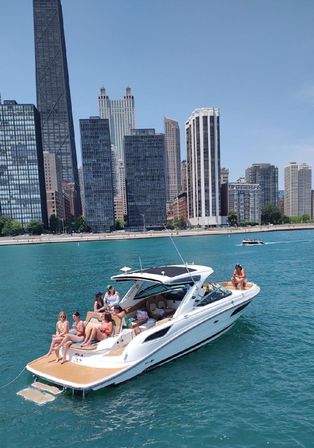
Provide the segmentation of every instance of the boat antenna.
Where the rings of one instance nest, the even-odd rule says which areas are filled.
[[[142,271],[142,263],[140,255],[139,257],[140,271]]]
[[[184,264],[188,274],[191,278],[192,282],[195,283],[191,273],[188,268],[187,265],[187,264],[184,260],[182,256],[173,239],[171,234],[169,234],[170,239],[180,258],[183,264]],[[165,225],[165,229],[168,230],[166,227]]]

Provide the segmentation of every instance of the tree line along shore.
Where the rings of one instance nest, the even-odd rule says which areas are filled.
[[[123,240],[127,239],[132,240],[136,239],[170,237],[169,236],[185,237],[236,234],[243,234],[281,231],[310,230],[314,230],[314,223],[305,223],[303,224],[292,224],[270,225],[265,225],[250,227],[231,227],[203,229],[202,228],[187,230],[170,230],[137,232],[119,231],[108,233],[101,233],[97,234],[93,233],[54,234],[33,235],[33,236],[28,235],[8,236],[0,238],[0,245],[5,246],[23,244],[36,244],[82,242],[100,241]]]

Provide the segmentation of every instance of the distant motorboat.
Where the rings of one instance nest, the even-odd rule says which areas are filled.
[[[262,240],[254,239],[244,239],[246,240],[242,240],[242,245],[247,245],[245,246],[254,245],[261,245],[265,244]]]

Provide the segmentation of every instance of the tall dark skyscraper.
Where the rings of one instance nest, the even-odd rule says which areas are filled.
[[[80,123],[83,173],[83,177],[85,204],[85,209],[86,223],[91,227],[94,232],[102,232],[110,231],[114,225],[114,212],[113,187],[111,149],[109,125],[109,120],[96,117],[92,117],[88,119],[81,119]]]
[[[62,10],[60,0],[33,0],[35,48],[37,106],[40,113],[41,119],[43,150],[58,154],[62,164],[62,176],[63,182],[74,184],[75,206],[75,215],[81,214],[81,205],[80,200],[76,150],[75,145],[72,110],[67,62]]]
[[[268,163],[257,163],[246,169],[245,174],[246,181],[253,184],[259,184],[261,188],[260,206],[262,208],[269,205],[277,206],[278,200],[278,168]]]
[[[136,227],[164,226],[166,223],[166,190],[165,167],[165,141],[164,134],[156,134],[154,129],[132,129],[131,135],[125,136],[124,143],[126,183],[127,198],[128,220],[129,226]]]

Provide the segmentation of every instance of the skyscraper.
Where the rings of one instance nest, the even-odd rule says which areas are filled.
[[[130,136],[126,136],[124,145],[125,153],[126,186],[127,196],[128,221],[129,226],[140,227],[156,226],[163,227],[166,223],[166,193],[165,170],[165,147],[164,134],[156,134],[154,129],[133,129]]]
[[[287,216],[298,216],[298,166],[296,162],[291,162],[284,168],[284,191],[285,189],[284,198],[284,214]]]
[[[40,220],[47,226],[47,209],[42,145],[39,113],[33,104],[18,104],[14,99],[0,104],[0,215],[19,221],[24,228],[32,220]]]
[[[190,224],[195,225],[208,226],[221,224],[220,199],[220,118],[219,109],[215,108],[203,108],[195,110],[185,124],[187,152],[188,211]]]
[[[260,197],[260,203],[261,209],[266,206],[269,205],[277,206],[278,202],[278,168],[270,164],[266,163],[257,163],[246,169],[245,174],[246,181],[253,184],[259,184],[261,188]]]
[[[181,188],[181,167],[180,144],[180,132],[178,122],[169,118],[164,117],[165,138],[166,173],[167,201],[170,202],[175,198],[176,198],[180,192]]]
[[[98,117],[91,117],[88,119],[80,119],[80,125],[83,173],[86,223],[91,227],[94,232],[99,232],[110,231],[114,224],[113,182],[112,176],[110,135],[109,128],[109,123],[107,119],[101,119]]]
[[[309,165],[304,163],[299,166],[298,175],[298,215],[301,216],[306,214],[311,218],[311,198],[312,188],[311,190],[312,184],[312,171]]]
[[[299,165],[295,162],[290,162],[285,168],[285,181],[284,204],[284,213],[288,216],[300,216],[306,214],[311,217],[311,202],[312,180],[312,171],[310,166],[305,163]]]
[[[75,202],[75,215],[81,214],[81,209],[77,163],[77,158],[75,144],[70,91],[65,42],[62,9],[60,0],[33,0],[34,24],[35,50],[37,107],[40,113],[42,133],[43,150],[55,153],[60,157],[62,166],[62,181],[73,184]]]
[[[185,160],[184,159],[181,163],[181,192],[187,192],[187,161]]]
[[[124,215],[126,212],[125,178],[124,155],[124,138],[126,135],[130,135],[131,129],[135,129],[135,108],[134,97],[131,92],[131,87],[126,88],[125,96],[121,99],[110,99],[104,87],[102,87],[98,98],[99,104],[99,114],[100,118],[109,120],[110,134],[112,150],[112,154],[114,181],[115,201],[117,205],[116,210],[116,219],[124,219],[118,211],[118,210],[122,210]]]
[[[124,135],[130,135],[130,131],[135,128],[135,110],[134,97],[131,92],[131,87],[126,88],[125,96],[121,99],[113,100],[109,98],[104,87],[100,88],[100,94],[98,98],[99,102],[99,112],[100,118],[107,119],[109,120],[111,144],[116,146],[117,154],[117,160],[124,160]]]

